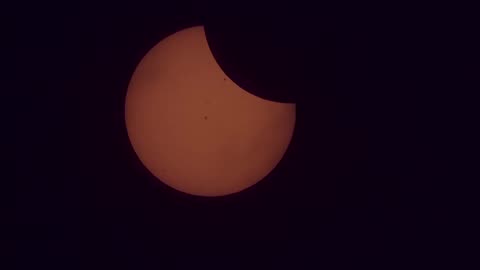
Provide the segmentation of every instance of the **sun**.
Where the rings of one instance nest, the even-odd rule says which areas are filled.
[[[215,60],[208,46],[203,26],[197,26],[182,30],[162,40],[146,54],[137,67],[131,79],[127,93],[125,107],[125,118],[129,138],[135,152],[146,168],[163,183],[179,191],[200,196],[220,196],[239,192],[259,182],[273,170],[286,152],[294,131],[296,114],[296,105],[292,103],[281,103],[260,98],[242,89],[226,76]]]

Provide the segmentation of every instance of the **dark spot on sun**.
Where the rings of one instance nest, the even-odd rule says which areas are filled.
[[[204,119],[207,120],[209,118],[206,116],[204,116]]]
[[[226,81],[226,78],[223,78],[224,81]]]

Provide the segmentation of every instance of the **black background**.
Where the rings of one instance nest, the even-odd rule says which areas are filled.
[[[415,90],[422,87],[417,71],[424,58],[415,58],[425,33],[415,34],[405,24],[399,25],[394,13],[377,14],[355,7],[333,11],[303,7],[282,7],[280,12],[269,12],[248,6],[243,11],[232,6],[212,8],[202,4],[152,5],[130,4],[112,6],[46,5],[31,6],[18,17],[18,82],[22,87],[18,104],[16,150],[18,177],[16,208],[19,236],[16,252],[20,270],[43,266],[71,269],[123,268],[132,269],[171,269],[172,264],[179,268],[217,265],[227,269],[283,266],[292,269],[305,269],[306,265],[340,267],[346,264],[358,265],[364,262],[385,263],[392,267],[423,257],[433,244],[425,221],[437,210],[427,207],[424,201],[428,178],[417,171],[425,152],[419,146],[421,142],[418,105],[423,99]],[[297,125],[289,150],[277,168],[259,184],[234,195],[216,198],[195,197],[175,191],[159,182],[141,165],[129,143],[124,122],[124,99],[131,74],[144,54],[161,39],[183,28],[205,24],[208,42],[218,62],[232,80],[254,94],[273,100],[297,102]]]

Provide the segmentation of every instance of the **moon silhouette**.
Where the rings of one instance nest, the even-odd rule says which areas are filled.
[[[260,98],[242,89],[226,76],[215,60],[209,47],[203,26],[195,26],[175,33],[162,40],[143,57],[133,74],[127,92],[125,104],[125,118],[128,135],[132,146],[139,159],[150,172],[163,183],[179,191],[198,196],[220,196],[239,192],[255,184],[267,176],[277,165],[285,153],[291,140],[295,126],[296,108],[295,103],[281,103]]]

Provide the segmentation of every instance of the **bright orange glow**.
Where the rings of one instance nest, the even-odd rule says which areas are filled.
[[[148,170],[164,183],[173,188],[186,193],[204,196],[219,196],[238,192],[260,181],[276,166],[283,156],[291,139],[295,124],[295,104],[273,102],[259,98],[243,90],[227,77],[216,62],[209,48],[203,27],[197,26],[180,31],[164,39],[148,52],[139,64],[131,79],[126,99],[125,117],[129,137],[136,154]]]

